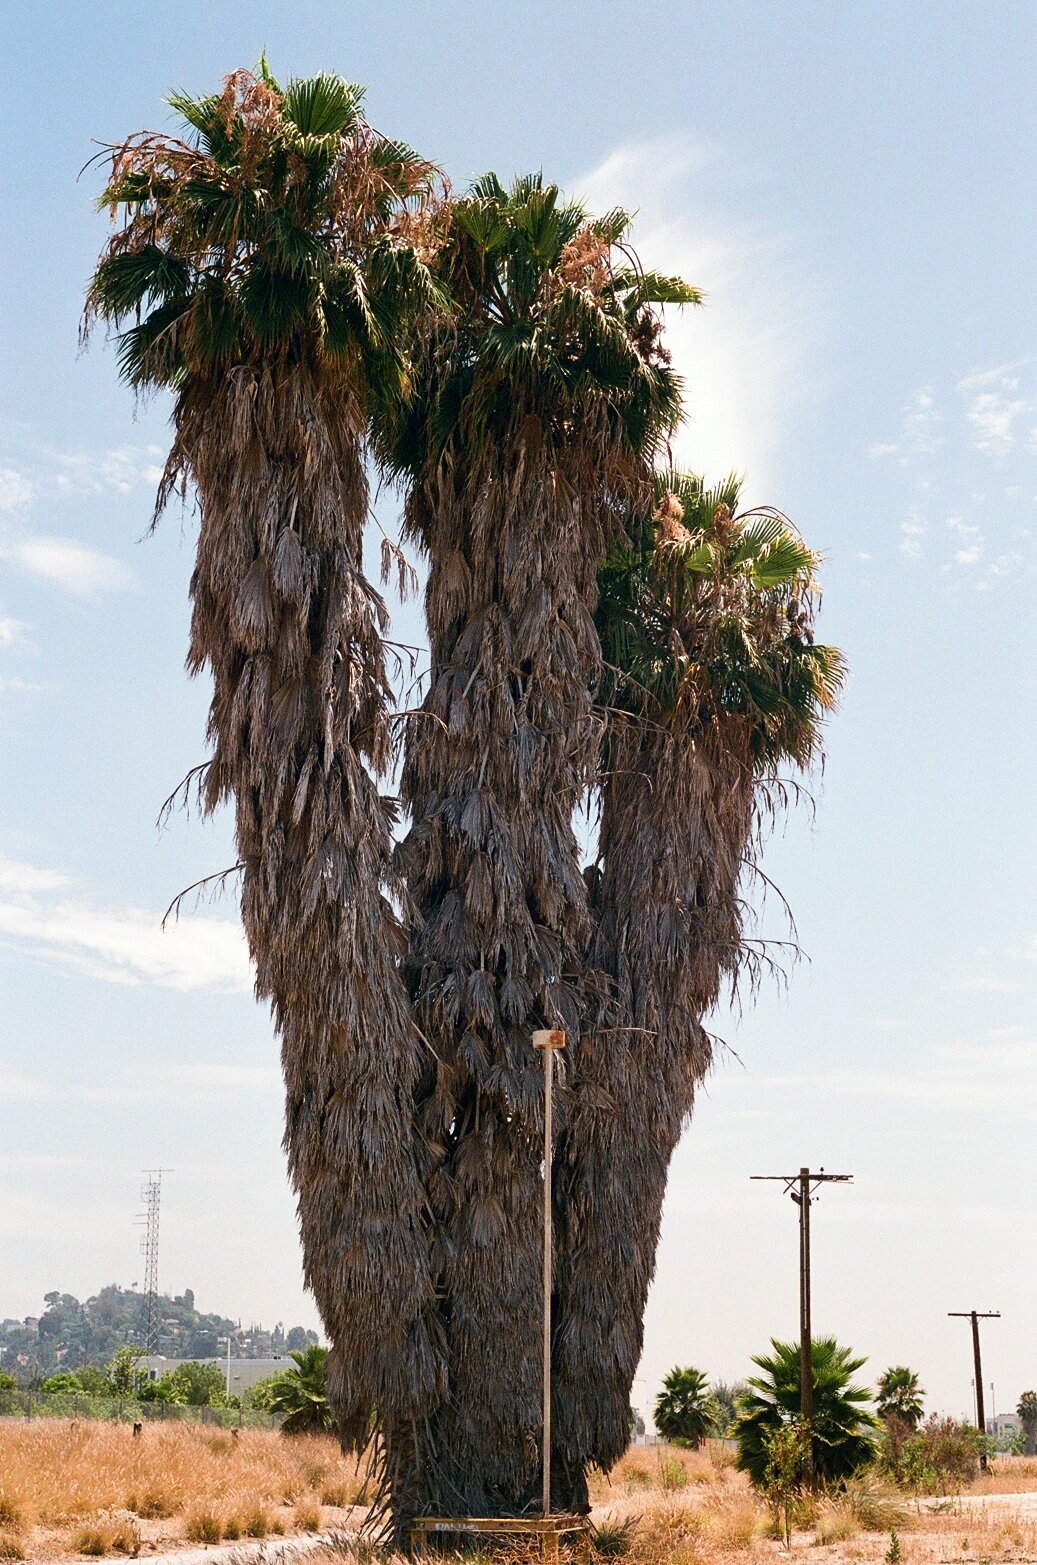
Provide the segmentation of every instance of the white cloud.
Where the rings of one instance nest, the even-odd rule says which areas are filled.
[[[970,566],[978,564],[982,560],[985,544],[984,535],[978,526],[957,515],[946,518],[946,527],[958,535],[961,545],[953,556],[953,563],[960,566]]]
[[[161,929],[161,914],[140,908],[104,908],[66,894],[67,876],[11,860],[0,860],[0,935],[18,951],[55,964],[66,972],[105,982],[134,986],[145,984],[181,991],[208,989],[224,992],[249,992],[253,985],[245,940],[237,921],[189,914]]]
[[[1031,361],[1024,360],[1019,363],[1000,366],[968,375],[958,382],[957,388],[967,399],[966,416],[973,430],[973,443],[976,449],[997,457],[1007,456],[1015,447],[1019,438],[1017,424],[1037,410],[1037,400],[1027,395],[1017,395],[1020,385],[1019,376],[1014,372]]]
[[[942,419],[931,391],[927,386],[916,391],[902,412],[900,437],[895,441],[883,441],[872,443],[869,448],[869,457],[876,458],[895,455],[905,467],[936,453],[943,444],[943,437],[939,432]]]
[[[24,539],[11,545],[6,552],[17,564],[30,573],[58,585],[76,596],[91,596],[105,592],[122,590],[130,586],[134,579],[128,568],[118,559],[93,550],[73,539],[41,535]]]
[[[27,894],[40,893],[59,889],[68,884],[68,877],[58,872],[42,869],[27,863],[10,859],[0,855],[0,891]]]
[[[705,194],[706,176],[715,174],[720,159],[716,148],[678,138],[664,138],[621,146],[597,168],[574,183],[578,194],[599,212],[617,204],[637,211],[631,239],[645,265],[680,275],[706,292],[704,306],[666,312],[666,336],[675,367],[685,380],[688,421],[674,442],[677,460],[714,478],[733,470],[746,474],[745,502],[774,501],[772,475],[790,412],[802,392],[817,379],[805,366],[817,325],[806,317],[803,258],[794,259],[793,248],[784,237],[731,221]]]
[[[162,475],[162,452],[158,446],[138,447],[125,446],[101,452],[69,452],[55,451],[47,454],[51,465],[47,480],[57,491],[67,493],[100,493],[110,490],[126,493],[142,484],[157,485]]]
[[[30,504],[36,493],[35,485],[27,475],[14,468],[0,466],[0,511],[17,510]]]
[[[910,558],[916,558],[922,554],[922,540],[927,530],[927,525],[921,518],[916,509],[913,509],[908,521],[902,523],[900,529],[902,536],[900,547],[901,553]]]
[[[0,1072],[0,1101],[33,1100],[46,1096],[43,1084],[23,1074]]]
[[[0,616],[0,648],[12,646],[19,640],[25,627],[23,622],[15,618]]]

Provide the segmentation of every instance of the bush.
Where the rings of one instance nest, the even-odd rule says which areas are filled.
[[[875,1420],[868,1407],[871,1399],[867,1388],[852,1383],[852,1376],[866,1362],[831,1338],[815,1338],[812,1343],[813,1399],[812,1466],[815,1479],[823,1483],[845,1481],[870,1463],[873,1457]],[[772,1340],[772,1354],[755,1356],[752,1361],[762,1373],[749,1379],[734,1430],[738,1444],[738,1465],[758,1488],[766,1488],[772,1441],[782,1428],[796,1427],[800,1419],[800,1344]]]
[[[687,1470],[679,1459],[671,1457],[662,1461],[660,1465],[660,1487],[667,1492],[673,1492],[687,1486],[688,1480]]]
[[[224,1531],[221,1521],[214,1511],[202,1508],[194,1511],[187,1518],[185,1529],[185,1536],[190,1541],[208,1544],[220,1542]]]
[[[0,1560],[22,1560],[26,1558],[25,1552],[19,1540],[13,1535],[0,1535]]]
[[[914,1434],[906,1435],[902,1427],[892,1423],[884,1433],[878,1448],[878,1465],[885,1476],[900,1487],[924,1494],[937,1494],[949,1489],[959,1490],[975,1480],[979,1469],[979,1458],[984,1448],[984,1436],[971,1424],[933,1414]]]

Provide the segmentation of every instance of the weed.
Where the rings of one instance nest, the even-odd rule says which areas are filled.
[[[893,1528],[890,1534],[890,1543],[885,1555],[886,1565],[900,1565],[902,1558],[902,1548],[897,1530]]]
[[[209,1544],[220,1542],[224,1531],[221,1519],[214,1510],[207,1508],[200,1508],[191,1512],[186,1519],[185,1536],[189,1541]]]

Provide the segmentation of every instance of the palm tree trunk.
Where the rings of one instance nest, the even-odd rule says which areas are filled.
[[[630,1443],[630,1392],[642,1349],[644,1311],[654,1268],[669,1163],[712,1055],[703,1019],[717,999],[722,978],[737,967],[740,933],[736,888],[752,817],[752,774],[711,759],[705,748],[633,719],[618,718],[609,733],[609,771],[601,783],[602,811],[593,910],[595,925],[588,966],[599,993],[594,1025],[581,1041],[572,1083],[573,1111],[557,1157],[558,1223],[561,1230],[555,1377],[559,1457],[572,1471],[593,1464],[609,1470]]]
[[[435,1055],[421,1092],[420,1123],[438,1158],[429,1186],[439,1236],[438,1266],[448,1347],[449,1393],[432,1424],[439,1473],[423,1503],[442,1514],[514,1514],[529,1505],[539,1489],[541,1285],[542,1075],[530,1038],[537,1027],[562,1027],[574,1040],[581,1024],[580,960],[590,929],[572,817],[595,760],[599,725],[591,701],[601,656],[592,620],[602,531],[594,510],[544,453],[527,420],[521,435],[492,453],[477,473],[442,467],[435,483],[408,501],[408,524],[431,558],[426,602],[432,660],[429,694],[408,730],[402,792],[414,823],[401,852],[411,904],[412,934],[408,964],[417,1020]],[[556,1103],[564,1116],[564,1084]]]
[[[309,370],[296,364],[276,370],[241,367],[181,395],[165,491],[185,473],[196,483],[201,512],[189,660],[193,672],[208,666],[215,681],[208,728],[214,751],[204,790],[208,809],[232,796],[243,871],[242,911],[260,997],[269,998],[280,1037],[287,1098],[286,1150],[298,1202],[305,1270],[332,1343],[329,1392],[346,1442],[365,1444],[375,1409],[384,1428],[407,1427],[435,1401],[440,1375],[420,1162],[411,1120],[422,1050],[397,965],[403,939],[390,903],[393,809],[371,778],[388,760],[382,604],[360,569],[367,493],[362,461],[363,418],[338,390],[327,397]]]

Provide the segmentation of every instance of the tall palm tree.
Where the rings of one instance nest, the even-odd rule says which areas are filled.
[[[653,1418],[658,1433],[673,1443],[699,1448],[715,1425],[717,1407],[711,1396],[707,1377],[694,1366],[674,1367],[664,1379],[662,1391],[657,1396]]]
[[[669,1162],[712,1054],[704,1021],[727,980],[760,954],[744,942],[740,880],[782,763],[805,766],[818,749],[821,719],[833,704],[843,665],[835,649],[814,645],[810,628],[818,559],[776,511],[737,513],[739,483],[733,478],[710,490],[695,476],[669,474],[657,478],[653,509],[634,524],[632,542],[613,551],[601,572],[597,619],[608,675],[600,701],[607,736],[601,759],[598,863],[590,873],[594,927],[588,962],[599,996],[574,1064],[573,1106],[558,1157],[558,1209],[565,1259],[559,1275],[559,1325],[555,1383],[559,1441],[568,1463],[611,1467],[626,1447],[630,1389],[641,1351],[644,1307],[654,1267]]]
[[[918,1375],[907,1366],[898,1365],[889,1367],[880,1377],[877,1383],[877,1410],[879,1417],[885,1420],[896,1419],[912,1431],[916,1429],[922,1418],[924,1391],[921,1387]]]
[[[813,1472],[820,1482],[837,1482],[852,1476],[870,1461],[873,1456],[875,1420],[869,1409],[871,1398],[868,1388],[852,1384],[852,1376],[867,1362],[831,1338],[815,1338],[812,1343],[813,1403]],[[800,1351],[799,1342],[784,1343],[772,1339],[772,1354],[755,1356],[752,1360],[762,1373],[750,1378],[735,1429],[739,1447],[737,1464],[758,1487],[765,1481],[771,1436],[783,1425],[797,1420],[801,1412]]]
[[[209,736],[214,750],[199,789],[206,810],[233,798],[242,883],[242,910],[260,996],[269,997],[280,1036],[287,1095],[286,1147],[298,1201],[306,1272],[331,1338],[331,1397],[346,1440],[365,1443],[375,1407],[384,1424],[407,1423],[424,1412],[442,1384],[421,1183],[410,1112],[422,1049],[397,967],[402,937],[390,899],[393,813],[372,778],[389,760],[383,604],[362,571],[361,539],[369,499],[363,457],[369,402],[398,395],[404,373],[397,349],[408,301],[432,300],[434,288],[412,236],[421,232],[433,170],[408,148],[377,135],[361,116],[362,89],[328,74],[279,86],[264,67],[228,77],[219,94],[169,99],[186,123],[183,138],[143,133],[112,149],[103,202],[120,224],[103,253],[89,291],[87,314],[117,328],[120,370],[133,387],[172,392],[173,441],[157,499],[156,517],[176,490],[194,487],[200,511],[188,666],[213,675]]]
[[[433,321],[416,356],[411,400],[385,422],[379,448],[386,463],[407,481],[406,530],[429,558],[426,610],[432,657],[428,695],[407,729],[402,794],[414,822],[401,851],[413,922],[408,968],[416,1019],[432,1050],[421,1106],[422,1125],[440,1160],[429,1187],[436,1221],[451,1393],[433,1422],[432,1445],[439,1474],[425,1502],[433,1509],[498,1515],[520,1509],[536,1490],[540,1395],[539,1323],[542,1084],[529,1036],[538,1027],[559,1026],[576,1038],[582,1019],[581,968],[590,928],[572,816],[594,771],[600,721],[592,700],[602,664],[593,620],[598,566],[624,512],[644,489],[654,453],[679,416],[679,386],[659,341],[658,302],[693,303],[698,293],[681,282],[641,270],[621,245],[629,219],[619,210],[597,221],[536,175],[517,179],[508,190],[490,174],[450,207],[440,238],[438,273],[454,302],[453,318]],[[556,1504],[571,1500],[569,1477],[558,1474]]]

